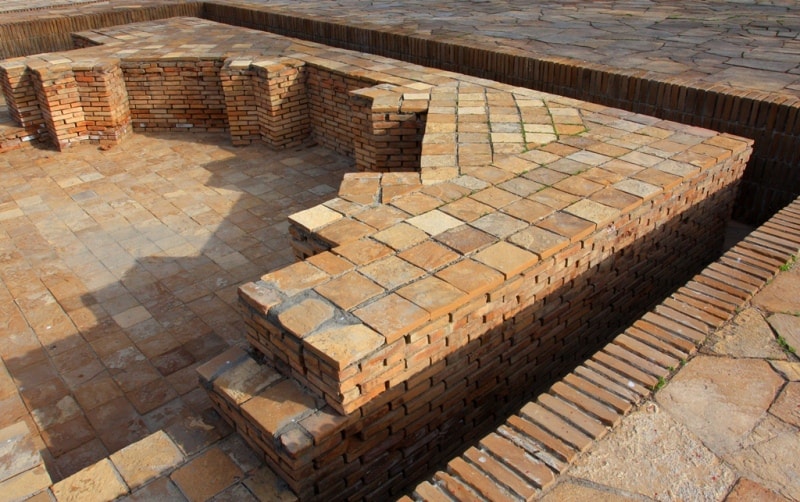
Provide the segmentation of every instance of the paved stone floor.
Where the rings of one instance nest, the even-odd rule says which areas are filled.
[[[587,499],[604,500],[764,500],[800,500],[800,381],[800,359],[785,347],[800,348],[800,266],[794,266],[791,270],[783,272],[767,286],[727,325],[709,338],[703,348],[654,397],[624,419],[622,423],[578,461],[547,497],[546,501]]]
[[[0,389],[0,429],[24,418],[41,437],[54,481],[64,477],[161,428],[189,455],[229,432],[208,411],[210,404],[205,392],[197,386],[196,366],[233,344],[245,347],[244,327],[235,305],[237,284],[294,261],[288,244],[287,215],[331,198],[351,162],[313,144],[277,153],[262,146],[232,148],[224,136],[179,133],[155,136],[134,135],[122,145],[107,151],[85,144],[61,153],[29,148],[0,155],[0,332]]]

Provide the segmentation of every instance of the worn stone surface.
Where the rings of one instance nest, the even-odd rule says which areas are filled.
[[[220,448],[214,447],[174,472],[170,477],[178,486],[186,497],[193,502],[200,502],[211,498],[242,478],[242,471]]]
[[[729,323],[713,335],[713,339],[717,340],[707,350],[715,354],[736,357],[743,357],[777,359],[785,359],[785,355],[777,343],[770,327],[759,310],[754,308],[748,308],[739,314]]]
[[[782,313],[797,314],[799,309],[796,299],[800,297],[800,267],[794,266],[789,271],[779,274],[768,286],[753,298],[752,303],[755,306],[767,312],[774,313]]]
[[[597,443],[587,455],[578,459],[569,472],[572,477],[657,500],[720,500],[735,480],[735,474],[710,451],[703,444],[695,435],[666,412],[653,405],[632,413],[602,441]]]
[[[161,475],[170,471],[178,466],[184,459],[183,454],[167,435],[163,431],[159,431],[111,455],[110,459],[131,489],[136,488]]]
[[[48,488],[52,482],[50,475],[44,465],[39,465],[31,469],[22,472],[10,478],[0,482],[0,492],[4,500],[29,500],[30,496]],[[44,500],[49,501],[51,500],[48,494]]]
[[[122,480],[110,460],[104,459],[55,484],[52,488],[53,493],[59,502],[73,501],[78,502],[103,501],[112,500],[128,492],[128,488]]]
[[[666,412],[682,423],[698,437],[716,454],[723,455],[736,450],[740,442],[761,421],[783,383],[783,379],[778,376],[767,362],[760,360],[741,360],[704,356],[698,356],[687,364],[656,396],[656,400]]]
[[[770,409],[770,413],[787,423],[800,428],[800,383],[796,382],[791,382],[785,386]]]
[[[767,319],[768,323],[774,330],[776,335],[782,338],[789,347],[796,353],[800,350],[800,316],[779,313],[771,315]]]
[[[797,453],[800,442],[800,430],[795,426],[791,426],[771,416],[767,416],[752,432],[749,436],[742,440],[739,449],[724,457],[729,464],[745,476],[792,500],[800,500],[800,479],[797,475],[800,470],[800,457]]]
[[[584,480],[574,479],[565,479],[542,497],[540,502],[553,502],[589,500],[599,502],[615,502],[639,500],[641,497],[636,494],[628,494],[623,491],[594,483],[589,483]]]
[[[20,422],[6,427],[0,430],[0,482],[4,481],[42,463],[41,457],[30,435],[31,434],[24,422]]]
[[[731,492],[725,500],[728,502],[749,502],[753,501],[766,502],[782,502],[788,500],[772,491],[757,483],[746,478],[741,478],[736,484]]]

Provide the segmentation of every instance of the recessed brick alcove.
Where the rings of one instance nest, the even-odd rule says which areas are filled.
[[[717,256],[752,141],[490,81],[247,30],[258,49],[225,46],[217,24],[191,19],[171,20],[173,43],[154,37],[147,26],[82,35],[86,48],[68,55],[46,55],[5,62],[0,67],[8,107],[22,126],[61,149],[79,141],[120,142],[128,133],[167,130],[227,130],[236,145],[259,140],[280,149],[309,138],[353,158],[359,171],[346,177],[335,199],[291,217],[292,244],[299,261],[240,287],[240,300],[255,358],[238,347],[199,368],[201,380],[221,412],[303,500],[379,498],[400,494],[498,425],[530,399],[607,343],[611,337]],[[544,441],[550,469],[558,472],[568,460],[558,444]],[[622,360],[612,354],[603,364],[610,368]],[[654,383],[643,373],[636,388]]]

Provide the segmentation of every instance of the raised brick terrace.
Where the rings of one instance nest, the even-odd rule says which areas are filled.
[[[225,207],[243,217],[207,220],[207,202],[197,196],[178,208],[233,254],[206,245],[195,260],[168,258],[163,267],[140,245],[155,241],[129,217],[85,209],[100,226],[131,222],[121,254],[105,250],[120,237],[103,240],[93,252],[106,268],[127,270],[109,295],[84,282],[68,246],[55,257],[35,243],[29,244],[24,220],[52,204],[14,179],[3,221],[10,221],[8,249],[15,262],[2,277],[17,285],[20,264],[34,277],[42,266],[62,271],[39,279],[46,289],[6,287],[33,335],[3,354],[10,382],[28,374],[27,388],[3,391],[14,412],[1,436],[32,455],[0,481],[12,493],[111,499],[124,494],[205,500],[224,490],[228,497],[287,498],[287,487],[302,500],[384,498],[408,493],[413,499],[528,499],[546,493],[576,459],[669,377],[797,251],[796,209],[788,209],[654,308],[654,304],[716,258],[753,142],[744,138],[466,75],[188,17],[72,33],[78,51],[26,56],[0,63],[9,116],[5,149],[20,148],[34,140],[62,151],[55,158],[101,146],[98,176],[81,172],[76,180],[48,172],[78,205],[91,204],[100,191],[116,210],[115,188],[99,186],[73,193],[70,187],[112,178],[115,185],[131,176],[115,171],[113,158],[149,144],[144,133],[191,132],[180,143],[225,138],[247,155],[243,173],[230,173],[226,156],[218,166],[246,195]],[[203,2],[201,14],[261,28],[270,23],[297,28],[296,21]],[[120,328],[106,357],[94,346],[92,320],[99,315]],[[180,179],[172,154],[197,155],[171,145],[166,159],[155,157],[153,173],[168,180]],[[217,283],[168,282],[212,261]],[[214,445],[231,431],[207,407],[208,397],[190,383],[195,370],[221,416],[240,433]],[[200,4],[143,5],[155,18]],[[320,37],[344,44],[362,28],[348,28]],[[253,163],[266,151],[279,170],[262,173]],[[93,404],[87,377],[114,400]],[[152,281],[131,270],[126,256],[140,256]],[[186,170],[190,186],[218,167]],[[44,374],[51,376],[44,396],[30,386]],[[247,280],[237,295],[243,319],[233,312],[236,284]],[[334,26],[326,21],[308,25],[320,33]],[[86,20],[67,9],[61,20]],[[175,219],[184,240],[191,230]],[[789,110],[775,109],[769,124]],[[290,249],[298,263],[285,267]],[[32,244],[40,253],[18,254]],[[146,451],[158,460],[142,463]],[[24,9],[7,7],[22,19]]]

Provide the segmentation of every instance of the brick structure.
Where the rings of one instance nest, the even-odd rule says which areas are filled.
[[[150,61],[123,61],[121,65],[129,98],[132,122],[135,131],[170,131],[178,129],[190,129],[207,132],[224,132],[228,127],[224,96],[220,79],[220,70],[224,64],[220,58],[198,59],[169,58]]]
[[[357,221],[342,217],[318,230],[338,225],[342,239],[338,246],[241,288],[249,340],[269,361],[261,368],[242,355],[225,370],[213,365],[202,376],[221,412],[265,454],[268,462],[302,498],[323,500],[334,495],[355,498],[400,492],[407,484],[482,435],[508,413],[602,346],[610,336],[650,306],[650,299],[666,293],[714,256],[748,151],[745,143],[729,138],[711,137],[696,145],[686,155],[706,165],[676,164],[685,176],[649,171],[646,182],[636,178],[625,179],[584,199],[578,197],[562,211],[538,206],[536,197],[508,212],[535,221],[529,224],[501,211],[430,237],[408,238],[415,226],[404,222],[364,239],[349,239],[345,227],[357,228]],[[472,195],[430,204],[440,207],[416,216],[444,215],[496,195],[497,186],[490,186]],[[551,176],[554,170],[532,166],[528,177],[505,179],[514,183]],[[579,174],[559,181],[561,187],[582,185],[589,180]],[[508,225],[510,235],[500,238],[479,230],[488,221],[493,232]],[[386,203],[397,209],[409,198],[426,196],[424,189]]]
[[[353,157],[363,172],[345,179],[336,199],[291,218],[297,255],[307,259],[243,286],[239,292],[250,343],[267,361],[260,365],[240,351],[228,352],[198,370],[218,409],[303,499],[378,497],[401,492],[465,444],[477,439],[556,378],[568,372],[651,305],[716,256],[751,144],[747,140],[483,80],[294,42],[290,59],[216,55],[203,57],[174,53],[127,56],[119,61],[119,72],[102,68],[127,94],[95,91],[97,67],[66,59],[33,67],[39,102],[49,135],[61,146],[90,137],[96,103],[84,104],[82,93],[105,99],[107,111],[128,108],[135,130],[229,130],[235,143],[261,138],[277,148],[294,144],[310,133],[320,144]]]

